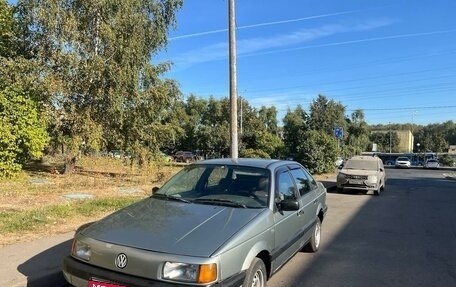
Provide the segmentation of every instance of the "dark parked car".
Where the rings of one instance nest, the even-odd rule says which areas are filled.
[[[269,277],[273,274],[296,253],[303,249],[314,252],[319,249],[321,237],[321,226],[327,210],[325,187],[314,179],[304,167],[293,161],[254,159],[213,159],[194,163],[185,167],[160,188],[155,188],[152,196],[120,210],[105,218],[88,226],[81,227],[75,235],[71,255],[64,259],[63,272],[67,281],[76,287],[98,286],[135,287],[158,286],[164,287],[181,286],[223,286],[264,287]]]
[[[182,162],[189,163],[195,161],[196,157],[195,156],[192,152],[186,151],[177,151],[173,156],[174,160],[177,162]]]

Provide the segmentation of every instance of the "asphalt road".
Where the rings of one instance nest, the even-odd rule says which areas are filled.
[[[277,273],[268,281],[268,287],[339,286],[355,287],[398,286],[456,286],[456,181],[443,178],[442,170],[402,169],[387,169],[387,181],[386,190],[377,197],[370,194],[342,194],[332,193],[328,194],[329,212],[323,224],[322,244],[318,254],[298,253]]]

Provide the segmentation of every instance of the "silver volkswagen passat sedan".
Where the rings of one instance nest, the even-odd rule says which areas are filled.
[[[75,234],[71,254],[63,260],[63,273],[69,283],[78,287],[97,286],[116,287],[161,286],[266,286],[267,279],[300,250],[305,249],[315,252],[320,247],[321,233],[321,224],[327,211],[325,187],[314,179],[302,165],[293,161],[254,159],[214,159],[197,162],[185,167],[161,187],[153,189],[153,195],[118,211],[92,224],[81,227]]]

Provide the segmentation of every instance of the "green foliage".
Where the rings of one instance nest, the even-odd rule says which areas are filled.
[[[428,125],[417,130],[415,137],[415,144],[420,143],[419,149],[422,153],[424,151],[441,152],[447,152],[449,145],[453,145],[456,144],[456,125],[453,121],[449,121],[439,124],[434,124]]]
[[[287,153],[286,156],[293,156],[297,154],[297,148],[301,141],[304,137],[304,133],[309,130],[309,119],[307,114],[299,104],[294,111],[288,110],[283,120],[284,124],[283,128],[285,152]]]
[[[304,133],[300,142],[297,148],[297,152],[295,159],[306,167],[311,173],[320,174],[334,171],[334,163],[339,152],[337,140],[332,136],[323,131],[310,130]]]
[[[38,110],[35,103],[26,97],[22,92],[9,89],[0,91],[0,176],[11,176],[19,170],[22,165],[32,158],[38,158],[42,156],[42,152],[49,140],[44,121],[40,118]]]
[[[377,150],[381,152],[390,152],[390,148],[391,148],[391,152],[398,152],[399,140],[399,138],[396,132],[392,131],[387,131],[383,132],[373,132],[369,137],[370,141],[377,144]]]
[[[444,154],[444,155],[439,156],[439,161],[441,165],[445,166],[449,166],[451,167],[456,166],[456,160],[448,154]]]
[[[249,144],[246,146],[246,150],[252,150],[259,151],[267,158],[277,158],[280,156],[280,152],[282,151],[284,146],[282,140],[276,135],[266,131],[258,131],[250,136],[248,140]]]
[[[15,30],[17,29],[16,24],[13,17],[13,7],[8,4],[6,0],[0,0],[0,57],[9,57],[15,53],[15,48],[13,44],[14,42]]]
[[[171,138],[177,128],[166,121],[180,94],[175,81],[162,79],[161,75],[169,69],[169,64],[151,65],[151,56],[166,46],[168,29],[175,25],[175,12],[182,6],[183,0],[143,1],[132,0],[118,1],[83,1],[23,0],[18,7],[18,18],[22,27],[25,50],[33,52],[34,57],[40,61],[40,74],[52,87],[51,97],[47,102],[53,117],[59,121],[51,125],[55,146],[64,145],[70,154],[83,145],[89,150],[111,149],[115,148],[134,151],[144,146],[155,146],[160,144],[160,138]]]
[[[349,149],[348,154],[342,153],[345,155],[352,155],[361,154],[361,152],[368,150],[368,146],[370,142],[369,137],[369,133],[370,133],[368,124],[364,121],[364,113],[362,110],[358,110],[352,113],[351,119],[348,124],[348,132],[346,136],[346,144]]]
[[[250,149],[240,150],[240,156],[246,158],[265,158],[267,159],[272,158],[267,153],[262,150]]]

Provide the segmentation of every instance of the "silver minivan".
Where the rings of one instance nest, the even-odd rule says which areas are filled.
[[[78,287],[96,286],[117,287],[160,286],[266,286],[267,279],[300,250],[305,249],[315,252],[320,247],[321,225],[327,210],[325,187],[314,179],[302,165],[293,161],[254,159],[215,159],[197,162],[185,167],[160,188],[154,188],[153,195],[116,212],[97,222],[80,228],[75,235],[70,255],[63,260],[63,272],[67,282]]]

